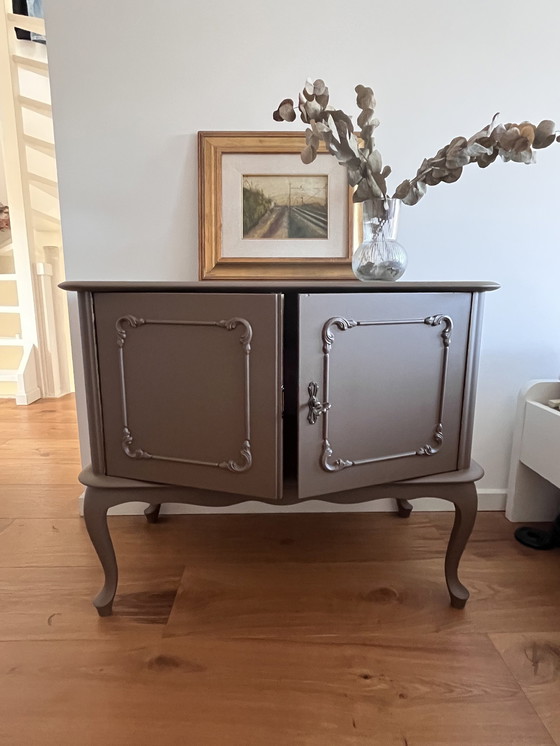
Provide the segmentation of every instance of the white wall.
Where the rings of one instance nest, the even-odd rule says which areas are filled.
[[[190,2],[46,0],[46,15],[67,277],[71,279],[193,280],[197,272],[197,130],[268,130],[280,127],[270,117],[280,98],[295,96],[307,76],[324,78],[331,89],[331,102],[347,111],[355,111],[353,87],[358,82],[373,86],[378,102],[377,145],[395,173],[394,185],[414,174],[421,161],[458,134],[471,135],[500,110],[502,122],[551,118],[560,123],[560,88],[558,84],[560,5],[556,0],[534,0],[529,12],[506,0],[471,0],[467,3],[432,0],[371,1],[253,0]],[[472,165],[457,184],[434,187],[418,206],[403,209],[400,238],[411,260],[405,280],[494,280],[503,288],[487,297],[473,455],[486,467],[483,490],[505,492],[517,391],[527,379],[555,377],[560,373],[560,228],[559,207],[560,143],[538,154],[537,166],[497,163],[483,171]]]

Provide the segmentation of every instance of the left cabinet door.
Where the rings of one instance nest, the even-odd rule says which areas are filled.
[[[106,469],[107,475],[276,499],[281,496],[281,385],[282,296],[277,294],[131,293],[98,293],[93,297]]]

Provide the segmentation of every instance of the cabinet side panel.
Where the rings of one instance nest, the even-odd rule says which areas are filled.
[[[382,294],[300,295],[299,495],[307,497],[457,469],[471,303],[470,293]]]
[[[111,293],[95,295],[95,304],[107,471],[110,475],[274,499],[279,496],[280,442],[280,352],[278,343],[281,306],[277,294],[258,295],[178,293]]]
[[[468,354],[466,364],[465,384],[458,459],[458,469],[464,469],[469,467],[471,460],[472,441],[474,422],[474,416],[478,375],[480,342],[483,313],[484,293],[472,293],[471,315],[468,346]]]
[[[88,292],[79,292],[78,297],[82,350],[83,355],[86,401],[92,468],[95,474],[106,474],[103,420],[99,376],[93,295]]]

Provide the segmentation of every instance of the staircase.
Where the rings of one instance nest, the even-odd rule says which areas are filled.
[[[13,29],[18,28],[45,34],[44,20],[11,13],[11,0],[1,0],[3,6],[0,10],[0,132],[12,233],[0,231],[0,397],[15,397],[17,404],[28,404],[43,396],[61,396],[73,389],[66,299],[57,286],[64,276],[54,141],[52,122],[46,45],[34,42],[18,40]]]

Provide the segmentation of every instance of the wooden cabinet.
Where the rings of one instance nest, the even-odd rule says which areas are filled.
[[[289,503],[313,497],[348,501],[363,500],[366,487],[469,470],[482,292],[498,287],[490,283],[360,283],[356,282],[202,283],[65,283],[62,287],[79,292],[94,476],[185,488],[181,500],[213,505],[253,498]]]

